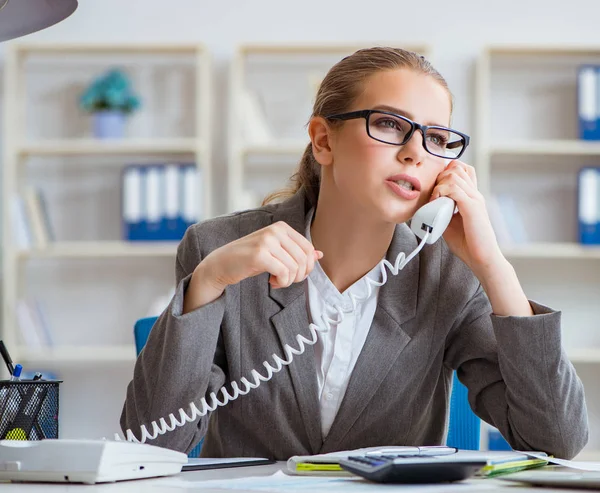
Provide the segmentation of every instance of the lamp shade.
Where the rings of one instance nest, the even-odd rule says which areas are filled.
[[[15,38],[38,31],[55,24],[61,21],[73,13],[78,5],[78,0],[0,0],[0,41],[4,41]]]

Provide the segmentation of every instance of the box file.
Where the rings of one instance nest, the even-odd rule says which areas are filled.
[[[600,107],[599,102],[600,90],[600,67],[593,65],[583,65],[579,67],[577,76],[578,110],[579,134],[580,139],[587,140],[600,140]]]
[[[578,176],[578,216],[579,240],[581,244],[594,245],[600,244],[600,198],[599,194],[600,182],[600,168],[592,167],[585,167],[580,170]]]
[[[168,163],[170,164],[130,165],[123,170],[122,184],[122,207],[123,239],[127,241],[180,241],[188,227],[200,220],[201,186],[201,173],[194,164]]]

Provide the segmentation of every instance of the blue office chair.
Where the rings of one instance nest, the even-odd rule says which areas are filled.
[[[453,384],[450,405],[450,415],[449,428],[447,440],[447,445],[461,449],[472,450],[478,450],[480,442],[480,419],[473,413],[468,402],[467,395],[467,388],[459,381],[454,371]],[[135,323],[134,330],[134,334],[137,354],[139,354],[145,343],[152,327],[157,319],[157,317],[147,317],[139,320]],[[202,445],[202,440],[189,454],[190,457],[199,457],[200,450]]]
[[[138,320],[134,326],[134,336],[136,349],[136,353],[139,355],[146,342],[152,328],[158,317],[147,317]],[[200,457],[200,453],[203,441],[203,439],[189,452],[188,457],[195,458]]]
[[[480,432],[481,422],[471,409],[468,400],[468,394],[467,387],[459,381],[455,371],[453,374],[453,384],[450,405],[450,415],[447,445],[453,447],[460,449],[471,450],[479,450],[480,442]]]

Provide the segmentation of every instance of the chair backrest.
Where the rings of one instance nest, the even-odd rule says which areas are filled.
[[[472,412],[467,396],[468,392],[466,386],[460,382],[454,371],[453,378],[453,382],[450,406],[450,417],[447,441],[447,445],[461,449],[472,450],[479,450],[480,444],[480,434],[481,420]]]
[[[138,320],[134,326],[134,337],[136,349],[136,353],[139,355],[146,342],[152,328],[158,317],[147,317]],[[199,458],[203,440],[203,439],[189,452],[188,457],[195,458]]]
[[[447,445],[461,449],[474,450],[478,450],[480,445],[480,419],[473,413],[468,402],[467,395],[467,388],[459,381],[454,371],[451,399],[450,404],[450,415]],[[145,344],[151,329],[158,317],[147,317],[139,320],[135,323],[134,330],[134,335],[137,354],[139,354]],[[190,457],[198,457],[202,443],[201,441],[189,454]]]
[[[136,353],[139,355],[145,344],[147,340],[151,330],[158,317],[148,317],[137,320],[134,326],[134,337],[136,349]]]

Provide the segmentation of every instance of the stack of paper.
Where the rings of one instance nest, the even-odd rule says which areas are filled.
[[[546,465],[548,462],[544,453],[536,452],[536,458],[524,452],[510,451],[478,451],[458,450],[448,447],[414,447],[398,446],[396,447],[374,447],[309,456],[293,456],[287,462],[287,473],[295,475],[308,475],[347,476],[351,474],[343,470],[339,464],[339,459],[354,456],[380,454],[410,456],[442,457],[446,460],[456,458],[457,462],[468,460],[487,460],[487,465],[479,472],[479,476],[491,477],[506,473],[519,471],[525,469]]]
[[[471,458],[476,459],[484,457],[487,461],[487,465],[482,468],[478,474],[479,476],[494,477],[503,474],[511,473],[531,468],[543,466],[548,464],[547,456],[545,453],[535,452],[538,457],[534,457],[523,452],[513,451],[473,451],[461,450],[456,455],[461,458],[466,459]]]
[[[357,456],[384,452],[398,455],[402,454],[411,455],[419,455],[420,450],[428,447],[398,446],[394,447],[371,447],[345,451],[340,451],[326,454],[299,456],[292,456],[287,462],[287,469],[289,474],[306,475],[320,475],[347,476],[351,475],[347,471],[343,470],[339,464],[339,459],[343,459],[351,456]],[[457,449],[450,449],[444,446],[444,449],[455,451]]]

